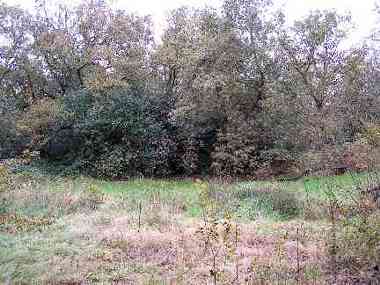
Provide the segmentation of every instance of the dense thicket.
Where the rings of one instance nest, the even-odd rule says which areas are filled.
[[[105,2],[88,0],[74,8],[62,6],[52,8],[39,1],[35,2],[39,12],[31,14],[19,8],[0,3],[0,129],[0,157],[16,156],[26,150],[40,150],[42,157],[97,175],[116,177],[185,175],[202,174],[265,177],[275,175],[297,175],[306,172],[350,168],[360,170],[379,163],[380,127],[380,87],[379,51],[376,47],[377,31],[368,43],[356,48],[346,48],[351,26],[350,17],[331,11],[315,11],[288,27],[281,11],[275,11],[269,0],[225,0],[221,10],[182,8],[174,10],[168,16],[166,29],[158,43],[154,42],[150,18],[112,9]]]

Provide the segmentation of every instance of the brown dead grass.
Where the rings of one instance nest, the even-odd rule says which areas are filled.
[[[21,241],[18,243],[20,252],[16,257],[23,261],[25,267],[21,268],[20,272],[30,272],[30,277],[47,284],[212,284],[213,254],[199,233],[202,223],[199,219],[189,219],[184,214],[184,205],[179,201],[171,205],[155,197],[144,205],[143,212],[140,218],[141,226],[138,226],[139,215],[136,205],[131,206],[109,196],[97,195],[97,191],[88,191],[88,185],[84,184],[74,191],[74,185],[72,181],[62,183],[62,191],[50,191],[43,185],[39,187],[29,184],[35,182],[23,177],[16,187],[2,196],[8,201],[12,201],[12,205],[7,208],[7,216],[0,216],[0,221],[13,227],[16,222],[27,225],[32,224],[31,230],[35,230],[37,226],[45,227],[46,217],[51,217],[53,224],[40,232],[25,230],[12,230],[12,235],[24,235],[36,244],[38,258]],[[239,224],[239,232],[237,246],[232,255],[221,243],[216,256],[217,284],[276,284],[277,281],[302,284],[324,284],[322,264],[326,264],[323,238],[320,225],[316,226],[319,232],[310,227],[316,223],[294,220],[276,223],[268,221],[257,220],[247,224]],[[311,267],[321,273],[313,279],[308,272]],[[21,211],[21,216],[11,214],[16,210]],[[36,209],[39,215],[33,215]]]
[[[196,233],[200,225],[193,223],[178,224],[174,226],[159,230],[146,230],[139,232],[135,229],[131,229],[128,217],[120,217],[113,220],[112,224],[99,230],[97,238],[103,242],[104,246],[110,250],[107,261],[126,260],[130,263],[140,264],[157,269],[156,275],[167,284],[211,284],[212,255]],[[220,271],[218,284],[269,284],[263,279],[268,277],[268,282],[276,270],[282,274],[282,278],[288,278],[294,281],[299,277],[303,284],[324,284],[311,279],[303,273],[304,269],[311,267],[320,268],[320,264],[324,257],[323,242],[314,239],[307,241],[300,238],[298,242],[294,239],[294,235],[283,236],[278,234],[264,235],[258,234],[257,225],[241,225],[238,245],[235,256],[231,258],[227,258],[228,253],[222,250],[218,253],[217,264]],[[127,281],[118,280],[124,284],[137,284],[142,280],[141,275],[135,274],[136,279]],[[285,224],[275,225],[290,232],[297,225],[293,224],[289,227]],[[297,274],[297,263],[302,271]],[[265,275],[268,268],[272,275]],[[238,269],[238,281],[236,278]],[[259,281],[265,283],[254,283]]]

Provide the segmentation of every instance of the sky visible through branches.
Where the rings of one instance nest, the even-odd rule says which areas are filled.
[[[359,1],[355,0],[274,0],[275,5],[283,10],[290,25],[295,20],[299,19],[306,15],[311,10],[318,9],[322,10],[327,9],[335,9],[341,13],[351,13],[355,26],[352,32],[349,45],[360,43],[371,35],[373,31],[376,21],[375,10],[375,0],[363,0]],[[167,0],[163,1],[149,0],[141,0],[137,1],[125,0],[109,0],[115,8],[130,10],[142,15],[148,14],[152,16],[155,27],[155,36],[158,41],[165,27],[165,18],[168,11],[183,6],[202,7],[206,6],[221,7],[221,0]],[[13,5],[19,5],[32,11],[34,4],[34,0],[4,0],[5,3]],[[67,1],[59,1],[53,0],[54,4],[59,2],[66,4],[75,4],[79,2],[75,0]]]

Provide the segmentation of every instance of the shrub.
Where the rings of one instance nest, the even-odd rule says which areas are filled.
[[[296,155],[293,153],[285,149],[280,149],[274,148],[267,151],[261,152],[260,156],[260,160],[264,165],[263,170],[256,171],[256,175],[260,180],[260,176],[264,176],[262,178],[266,179],[270,177],[275,177],[282,176],[290,178],[300,175],[300,170],[298,169]],[[266,175],[271,175],[267,178]]]
[[[100,189],[94,184],[90,184],[87,188],[86,190],[88,190],[82,196],[80,201],[81,207],[90,209],[95,210],[99,207],[98,206],[104,202],[104,195]]]
[[[367,217],[360,215],[343,221],[338,228],[337,237],[338,244],[336,254],[338,258],[338,265],[343,269],[348,270],[353,277],[358,282],[363,282],[360,284],[376,284],[380,281],[380,277],[378,265],[380,264],[380,211],[376,211]]]
[[[323,150],[305,152],[300,158],[299,162],[300,168],[304,171],[302,172],[317,175],[330,175],[341,174],[346,171],[353,171],[357,172],[366,171],[372,168],[380,165],[380,161],[379,148],[371,145],[365,138],[360,138],[353,142],[347,143],[341,146],[337,146],[333,145],[329,146],[324,146]]]
[[[151,176],[163,176],[172,172],[170,161],[175,152],[175,145],[170,136],[170,128],[165,118],[165,109],[157,98],[146,94],[144,90],[137,88],[130,88],[126,89],[112,89],[103,94],[83,90],[67,95],[63,101],[63,112],[60,116],[58,124],[60,128],[51,133],[49,141],[44,148],[45,156],[50,159],[59,160],[73,167],[78,167],[90,174],[106,177]]]
[[[233,128],[233,127],[225,133],[220,133],[217,138],[215,148],[212,154],[212,163],[211,167],[214,174],[219,175],[242,176],[253,176],[254,172],[258,166],[258,160],[257,149],[255,141],[256,134],[254,130],[242,126],[241,129]]]
[[[325,146],[320,151],[315,150],[309,151],[304,153],[300,156],[299,163],[302,172],[315,175],[332,175],[336,174],[336,169],[340,167],[344,164],[342,161],[342,151],[339,147],[335,146]]]
[[[296,216],[300,213],[301,207],[300,203],[297,197],[297,194],[288,190],[286,190],[279,188],[272,192],[270,198],[272,206],[274,211],[278,212],[281,216],[287,218],[291,218]]]
[[[49,99],[43,99],[37,102],[36,102],[20,116],[20,118],[17,122],[17,131],[25,137],[30,137],[31,139],[30,145],[34,149],[39,149],[41,145],[43,145],[48,137],[48,131],[55,125],[59,111],[59,104],[55,100]]]
[[[333,272],[336,278],[337,274],[344,273],[347,279],[345,282],[359,284],[378,284],[380,281],[379,267],[380,261],[380,210],[377,203],[377,195],[371,191],[374,183],[378,185],[377,177],[369,177],[368,184],[356,184],[357,194],[351,198],[350,203],[342,203],[338,201],[334,195],[329,198],[329,213],[331,224],[331,228],[328,243],[328,252],[331,258]],[[375,191],[378,187],[374,187]]]
[[[254,219],[258,215],[263,214],[266,216],[289,219],[297,216],[301,213],[302,207],[302,203],[298,198],[296,193],[282,187],[276,184],[271,184],[270,186],[263,188],[250,188],[253,186],[244,187],[234,192],[235,197],[240,201],[243,200],[242,208],[238,211],[248,212],[248,217]]]
[[[376,125],[372,125],[365,129],[364,136],[371,145],[378,147],[380,147],[380,126]]]
[[[10,185],[10,175],[8,169],[4,166],[0,165],[0,193],[9,189]]]
[[[367,171],[371,167],[372,153],[372,147],[364,140],[357,140],[357,141],[345,145],[343,153],[343,162],[347,167],[349,169],[353,171]]]
[[[181,144],[181,148],[183,149],[182,153],[183,152],[180,156],[181,160],[180,159],[179,165],[183,170],[184,175],[192,175],[201,173],[200,164],[201,166],[200,155],[200,142],[196,139],[192,137],[185,139]]]
[[[26,139],[18,134],[16,126],[14,119],[1,116],[0,119],[0,158],[9,158],[13,157],[22,152],[22,151],[27,143]]]

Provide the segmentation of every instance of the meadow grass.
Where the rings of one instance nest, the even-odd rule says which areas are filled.
[[[80,176],[58,176],[43,172],[37,173],[35,168],[11,174],[9,189],[0,194],[0,282],[12,284],[99,284],[206,284],[211,280],[209,270],[212,258],[211,252],[205,251],[203,236],[199,236],[199,226],[205,223],[202,189],[207,188],[208,199],[216,206],[216,217],[222,221],[228,213],[239,228],[239,244],[235,249],[235,257],[229,257],[228,251],[221,250],[216,260],[220,266],[219,284],[232,284],[235,258],[239,262],[240,278],[259,278],[258,273],[275,278],[273,274],[288,274],[290,284],[295,283],[297,277],[294,272],[295,253],[295,240],[300,241],[297,245],[297,254],[303,254],[304,284],[322,284],[326,281],[322,262],[325,236],[328,226],[325,215],[322,210],[332,191],[337,198],[348,203],[358,185],[368,183],[370,174],[347,175],[332,177],[307,177],[297,181],[241,181],[229,184],[212,181],[133,179],[126,181],[108,181]],[[312,215],[305,210],[308,201],[312,201]],[[274,267],[273,271],[265,273],[268,265]],[[256,275],[248,274],[249,270],[256,271]]]

